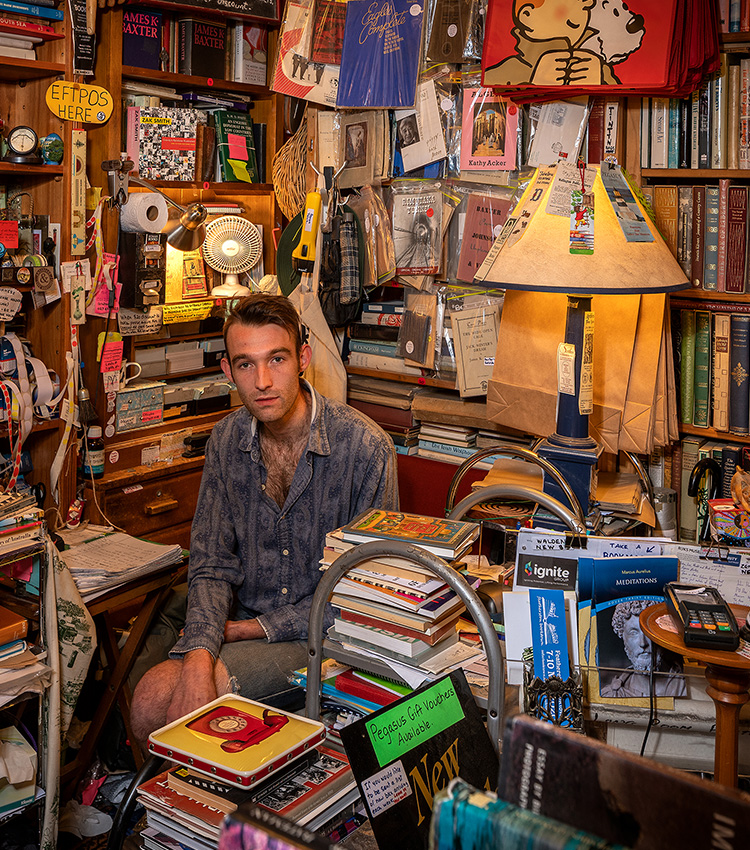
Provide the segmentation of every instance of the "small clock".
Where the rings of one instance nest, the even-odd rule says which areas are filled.
[[[38,154],[39,140],[38,135],[32,128],[24,125],[19,125],[10,130],[6,139],[8,150],[3,159],[8,162],[19,164],[42,164],[42,159]]]

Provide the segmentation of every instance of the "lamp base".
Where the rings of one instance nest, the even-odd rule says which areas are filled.
[[[554,435],[539,443],[535,450],[541,456],[553,464],[565,478],[578,499],[585,513],[589,513],[590,492],[595,491],[595,467],[604,448],[590,438],[573,439]],[[557,499],[567,506],[572,508],[562,490],[552,478],[544,475],[543,491]]]

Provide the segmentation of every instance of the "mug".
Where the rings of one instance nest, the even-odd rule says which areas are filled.
[[[125,386],[134,379],[140,376],[142,369],[142,365],[134,361],[127,361],[123,360],[120,369],[120,377],[119,379],[121,388]],[[133,374],[127,375],[127,369],[133,366],[135,370]]]

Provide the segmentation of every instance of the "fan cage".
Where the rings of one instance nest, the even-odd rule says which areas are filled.
[[[206,228],[206,235],[202,247],[204,259],[211,268],[224,274],[235,274],[249,270],[260,259],[262,252],[262,238],[257,227],[246,219],[236,216],[225,216],[210,223]]]

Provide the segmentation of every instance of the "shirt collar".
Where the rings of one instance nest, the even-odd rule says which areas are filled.
[[[301,382],[310,394],[312,403],[311,417],[310,436],[308,441],[307,450],[320,455],[330,455],[330,446],[324,414],[326,404],[325,400],[306,379],[302,378]],[[239,448],[243,451],[251,451],[260,446],[257,433],[258,425],[257,419],[249,414],[244,407],[239,413],[242,418],[241,427],[244,432],[239,441]]]

